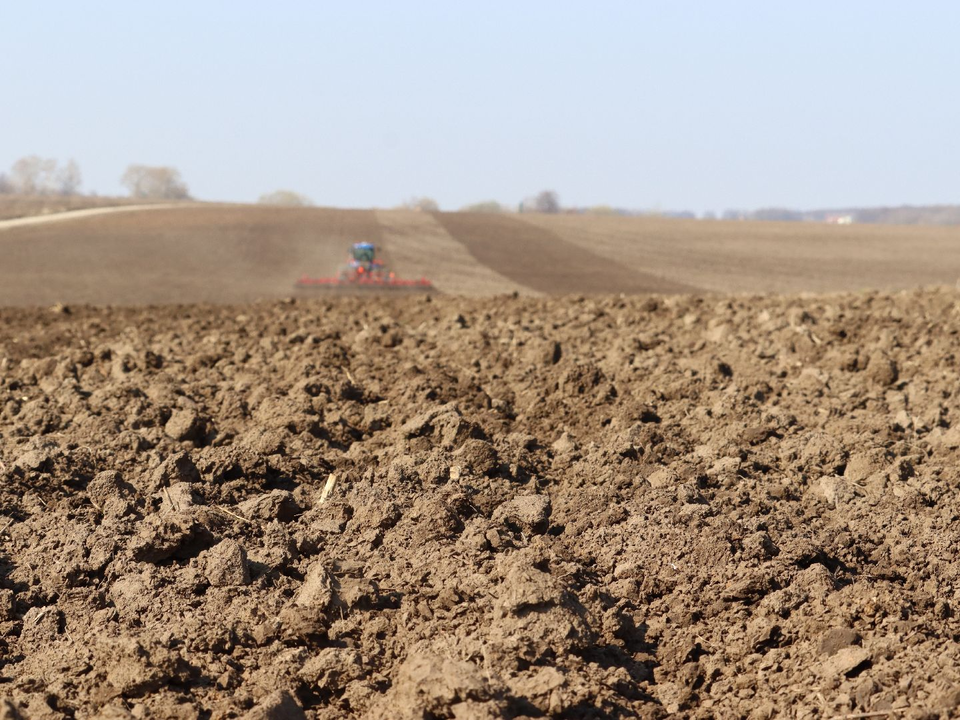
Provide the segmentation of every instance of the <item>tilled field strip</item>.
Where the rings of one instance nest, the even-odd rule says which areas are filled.
[[[635,269],[566,240],[546,229],[518,219],[501,215],[461,213],[436,213],[435,217],[451,235],[464,244],[471,254],[481,263],[512,280],[536,291],[552,294],[573,293],[694,293],[698,288]]]
[[[50,305],[55,303],[142,304],[197,302],[237,302],[290,296],[294,291],[294,281],[303,274],[334,274],[350,243],[363,240],[379,241],[380,227],[372,211],[304,208],[201,206],[169,209],[159,212],[101,214],[72,223],[38,224],[11,229],[2,236],[0,270],[0,305]]]
[[[377,211],[376,215],[381,225],[385,249],[391,262],[398,272],[415,277],[425,274],[441,292],[458,295],[479,296],[517,291],[523,294],[537,294],[533,290],[506,277],[487,266],[479,263],[463,244],[454,238],[428,213],[405,211]]]
[[[706,290],[724,292],[821,292],[854,291],[866,288],[899,289],[955,283],[960,276],[960,249],[956,228],[940,227],[859,225],[840,226],[812,223],[691,221],[650,217],[640,218],[527,214],[516,218],[558,236],[569,243],[626,266],[678,281],[688,282]]]

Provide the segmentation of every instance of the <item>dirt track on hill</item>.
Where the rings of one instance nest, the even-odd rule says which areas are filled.
[[[8,718],[342,718],[828,717],[863,711],[911,718],[952,716],[960,704],[958,514],[960,500],[959,295],[943,292],[805,298],[418,299],[72,311],[0,309],[0,698],[0,714]]]
[[[118,198],[94,196],[29,196],[0,194],[0,228],[7,220],[14,219],[36,217],[48,217],[88,209],[102,209],[161,204],[170,204],[162,201],[130,198]],[[187,204],[188,201],[176,203],[182,206]]]
[[[0,232],[16,228],[62,222],[70,222],[80,219],[113,214],[120,212],[140,212],[146,210],[161,210],[173,208],[178,206],[171,204],[137,205],[128,205],[74,209],[48,214],[40,214],[0,220]]]

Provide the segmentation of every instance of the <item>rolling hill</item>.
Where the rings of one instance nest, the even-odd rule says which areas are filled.
[[[400,276],[431,278],[440,292],[479,296],[516,292],[523,294],[666,293],[740,293],[825,292],[871,289],[893,290],[955,283],[960,276],[960,237],[954,228],[746,222],[713,222],[664,219],[551,215],[510,215],[193,204],[89,211],[0,222],[0,305],[39,305],[56,303],[133,304],[183,302],[229,303],[290,296],[298,276],[334,274],[351,241],[371,240],[380,244],[387,259]]]

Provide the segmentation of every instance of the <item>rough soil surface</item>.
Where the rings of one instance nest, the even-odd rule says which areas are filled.
[[[960,564],[957,553],[960,494],[960,410],[957,403],[960,295],[942,292],[809,298],[449,299],[444,297],[126,310],[2,310],[0,326],[0,698],[2,718],[261,718],[817,717],[873,712],[913,718],[954,716],[960,701]]]

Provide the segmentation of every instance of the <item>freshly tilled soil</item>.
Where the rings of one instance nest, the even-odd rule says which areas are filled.
[[[0,718],[176,718],[812,717],[887,712],[897,717],[949,717],[960,704],[957,541],[960,492],[960,409],[957,405],[960,294],[932,291],[800,298],[407,298],[206,307],[0,311],[0,691]]]

